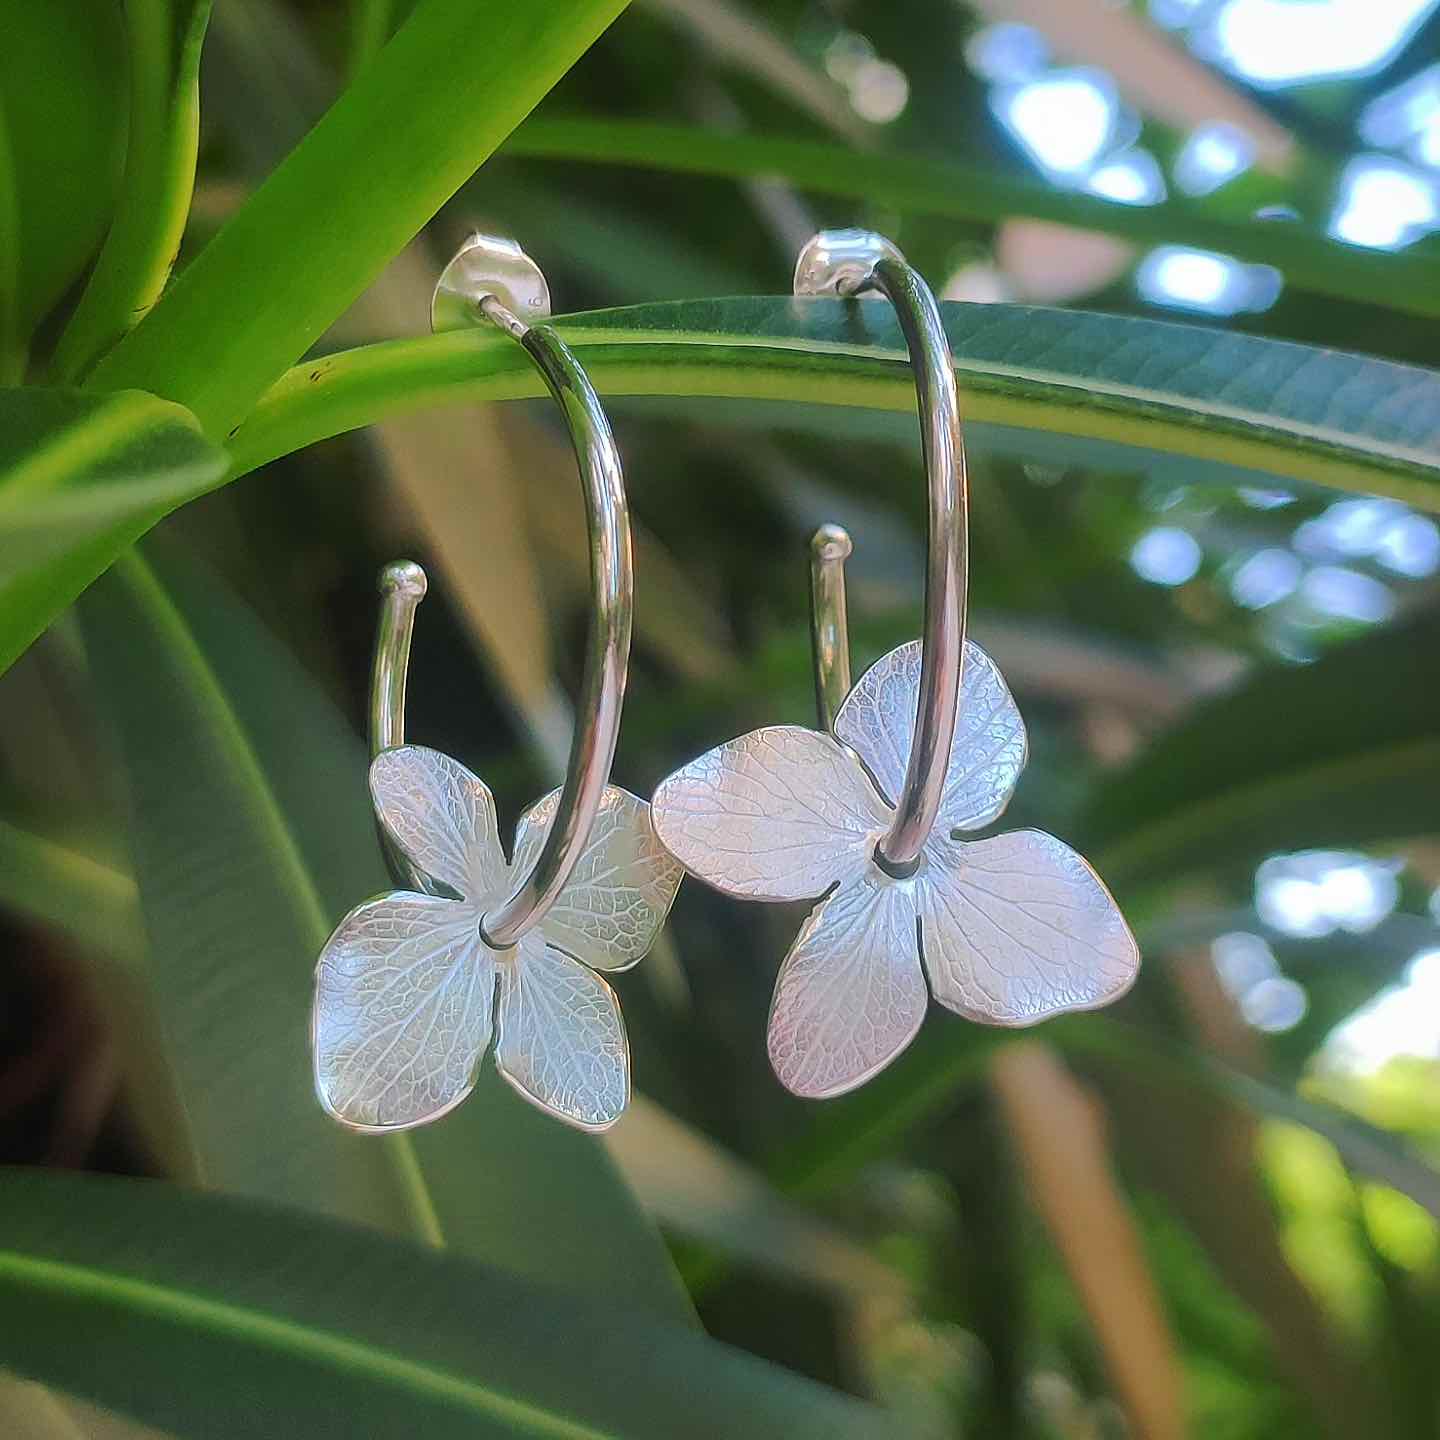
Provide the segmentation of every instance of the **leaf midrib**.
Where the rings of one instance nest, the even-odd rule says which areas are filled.
[[[1420,508],[1440,509],[1435,490],[1440,474],[1432,447],[1415,436],[1375,434],[1357,418],[1359,429],[1115,379],[1095,380],[1079,374],[1084,354],[1077,353],[1073,372],[961,354],[954,362],[969,395],[972,421],[1161,453],[1369,493],[1390,494]],[[579,348],[602,394],[745,398],[903,411],[914,405],[903,353],[887,341],[859,343],[785,332],[779,298],[752,299],[753,315],[733,300],[717,321],[765,328],[747,334],[703,324],[669,331],[656,327],[657,310],[683,320],[695,301],[585,313],[554,322],[566,340]],[[284,453],[405,410],[413,404],[521,398],[540,393],[531,374],[490,337],[467,333],[385,342],[333,354],[292,369],[270,389],[232,441],[230,480]],[[1433,383],[1431,372],[1344,356],[1386,368],[1387,384]],[[1149,344],[1162,345],[1163,322],[1115,321],[1118,326],[1143,325]],[[969,349],[965,321],[954,343]],[[1258,352],[1240,354],[1236,362],[1254,363]],[[1337,386],[1353,377],[1337,371]]]
[[[1190,393],[1182,397],[1150,387],[1064,373],[1042,368],[987,360],[983,363],[952,354],[952,367],[960,377],[970,377],[976,388],[996,388],[995,381],[1014,381],[1088,401],[1097,397],[1117,402],[1112,408],[1127,414],[1141,408],[1190,424],[1195,416],[1224,421],[1276,435],[1299,438],[1333,448],[1354,449],[1350,432],[1312,422],[1277,416],[1266,411],[1215,402]],[[717,350],[754,350],[806,355],[832,355],[899,367],[909,373],[909,357],[903,348],[886,344],[830,341],[772,334],[745,335],[731,332],[630,330],[572,323],[562,316],[551,323],[563,327],[569,343],[601,345],[615,341],[639,347],[673,345],[677,347]],[[1422,447],[1404,446],[1366,435],[1366,451],[1404,463],[1434,468],[1434,451]]]
[[[0,1277],[8,1275],[24,1288],[93,1301],[130,1314],[141,1314],[179,1325],[188,1323],[219,1338],[241,1341],[272,1352],[303,1357],[339,1372],[359,1373],[375,1380],[561,1440],[620,1440],[617,1435],[546,1412],[530,1403],[435,1366],[404,1358],[365,1341],[300,1324],[247,1306],[221,1301],[187,1290],[66,1261],[44,1259],[13,1250],[0,1250]]]
[[[301,848],[238,716],[232,710],[212,667],[181,614],[149,565],[134,551],[116,564],[151,614],[152,623],[166,635],[191,672],[197,706],[209,720],[222,754],[237,774],[242,792],[250,797],[253,817],[273,842],[278,870],[300,911],[302,924],[311,932],[313,950],[318,954],[330,931],[325,907],[303,860]],[[439,1249],[445,1245],[443,1230],[410,1137],[393,1134],[378,1140],[395,1170],[414,1229],[425,1242]]]

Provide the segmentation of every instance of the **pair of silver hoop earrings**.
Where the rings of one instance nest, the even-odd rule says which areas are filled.
[[[523,814],[507,861],[490,791],[449,756],[404,742],[405,687],[412,627],[426,578],[411,562],[386,567],[372,686],[370,789],[388,862],[399,889],[351,910],[324,946],[317,968],[312,1037],[317,1095],[333,1118],[355,1130],[386,1133],[435,1121],[466,1098],[489,1049],[503,1078],[540,1109],[580,1129],[603,1131],[619,1120],[631,1093],[629,1050],[618,1001],[605,977],[642,960],[665,920],[684,872],[742,900],[818,901],[780,967],[768,1023],[768,1052],[778,1079],[794,1094],[819,1100],[851,1091],[888,1065],[918,1033],[930,997],[977,1023],[1014,1027],[1110,1003],[1132,985],[1139,950],[1113,899],[1085,860],[1055,837],[1025,829],[970,842],[959,837],[999,818],[1026,762],[1025,726],[995,662],[966,637],[967,495],[958,400],[948,344],[933,293],[888,240],[868,232],[841,229],[814,236],[798,257],[794,294],[847,298],[878,291],[895,306],[914,370],[930,502],[924,638],[886,654],[851,688],[844,582],[850,539],[838,526],[823,526],[811,544],[813,639],[819,728],[768,726],[715,748],[664,779],[649,803],[608,783],[618,734],[630,643],[633,584],[628,515],[620,460],[599,399],[575,356],[548,325],[549,293],[541,271],[511,241],[475,236],[449,264],[435,289],[434,326],[496,325],[523,345],[564,413],[578,459],[587,507],[594,609],[566,781]]]

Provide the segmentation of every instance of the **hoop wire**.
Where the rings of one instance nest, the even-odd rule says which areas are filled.
[[[614,759],[627,673],[633,618],[633,567],[630,525],[621,463],[611,429],[593,387],[572,351],[548,325],[531,326],[518,318],[493,294],[474,299],[475,313],[515,338],[530,356],[561,409],[578,464],[586,506],[593,608],[587,638],[574,735],[556,813],[538,857],[517,890],[481,918],[481,937],[494,949],[507,949],[543,918],[567,883],[593,828]],[[409,561],[381,572],[382,605],[371,690],[371,754],[404,743],[405,682],[415,610],[424,591],[424,571]],[[424,879],[387,845],[387,860],[400,883],[424,888]]]
[[[882,294],[893,305],[908,348],[914,373],[924,461],[928,479],[929,520],[921,675],[910,753],[892,827],[878,846],[877,861],[895,875],[911,874],[939,813],[956,723],[963,664],[968,576],[968,488],[957,391],[948,341],[933,292],[892,243],[871,231],[841,230],[821,232],[802,249],[795,274],[795,294],[857,297],[869,293]]]

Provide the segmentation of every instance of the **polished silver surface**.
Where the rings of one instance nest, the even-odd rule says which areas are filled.
[[[325,946],[318,968],[312,1026],[316,1088],[325,1110],[349,1128],[370,1132],[410,1128],[440,1118],[469,1095],[491,1035],[496,955],[481,942],[473,917],[464,906],[446,898],[397,892],[367,902],[349,913]]]
[[[369,743],[372,757],[384,749],[403,745],[409,658],[416,611],[428,588],[424,569],[413,561],[396,561],[382,568],[378,587],[382,598],[373,659],[370,690]],[[376,818],[383,854],[395,883],[408,890],[429,891],[426,876],[409,865]]]
[[[608,786],[585,846],[567,884],[545,915],[541,928],[547,942],[594,969],[611,972],[623,971],[638,963],[663,924],[682,878],[682,869],[660,843],[651,825],[647,803],[619,787]],[[523,874],[529,870],[554,822],[562,792],[554,790],[524,813],[517,828],[512,870]]]
[[[540,268],[512,239],[476,234],[466,242],[442,271],[432,297],[431,314],[432,329],[437,332],[466,328],[476,323],[474,311],[479,296],[492,295],[526,326],[550,318],[551,300],[547,282]]]
[[[409,657],[416,611],[427,590],[425,571],[413,561],[397,561],[384,567],[379,578],[379,589],[382,599],[372,671],[369,735],[371,754],[403,744]]]
[[[312,1034],[316,1088],[324,1107],[340,1122],[361,1132],[401,1129],[435,1120],[468,1095],[493,1032],[497,1067],[510,1084],[547,1113],[587,1130],[605,1129],[620,1117],[630,1090],[628,1048],[617,999],[596,970],[622,970],[644,956],[665,918],[683,873],[655,837],[646,803],[607,784],[615,747],[630,644],[632,595],[631,543],[619,456],[599,402],[574,357],[552,330],[530,323],[549,314],[549,294],[539,270],[512,242],[476,236],[443,273],[432,307],[434,325],[495,324],[523,345],[562,409],[577,456],[587,505],[594,600],[575,734],[564,784],[523,816],[507,862],[489,789],[463,766],[439,752],[405,744],[405,690],[415,610],[425,591],[424,572],[409,561],[386,567],[371,689],[371,793],[392,873],[406,889],[364,903],[345,918],[324,947],[317,968]]]
[[[877,263],[883,259],[905,264],[903,254],[893,242],[875,232],[854,228],[838,228],[819,232],[810,238],[799,251],[793,281],[793,293],[797,296],[850,298],[868,291]]]
[[[823,527],[812,540],[812,616],[817,704],[823,733],[785,725],[758,730],[713,749],[662,781],[651,802],[655,831],[689,872],[733,896],[776,901],[820,897],[780,969],[769,1018],[768,1049],[776,1076],[797,1095],[821,1099],[853,1090],[893,1060],[919,1031],[930,989],[941,1004],[983,1023],[1016,1026],[1107,1003],[1126,991],[1138,971],[1139,950],[1115,903],[1086,862],[1056,838],[1029,830],[968,843],[955,837],[1001,816],[1027,759],[1025,727],[1002,676],[982,649],[965,640],[967,500],[957,398],[949,352],[934,297],[891,243],[866,231],[831,231],[817,236],[802,250],[795,276],[796,295],[885,294],[895,307],[912,356],[929,489],[930,518],[924,641],[901,646],[874,664],[849,694],[843,566],[850,539],[838,526]]]
[[[925,973],[938,1002],[983,1023],[1016,1026],[1107,1003],[1127,990],[1138,970],[1139,951],[1116,905],[1086,862],[1056,838],[1029,829],[967,843],[952,834],[994,821],[1007,804],[1026,757],[1023,723],[999,671],[980,648],[969,643],[963,675],[962,721],[941,773],[939,819],[909,873],[899,877],[879,865],[875,847],[895,818],[890,799],[905,781],[923,670],[920,648],[913,643],[891,652],[868,671],[837,714],[835,736],[792,726],[768,727],[721,745],[672,774],[657,789],[651,805],[656,834],[688,871],[726,893],[751,899],[792,900],[822,896],[780,970],[769,1019],[769,1051],[777,1076],[795,1093],[814,1098],[838,1095],[863,1083],[898,1054],[916,1033],[925,1005]]]
[[[455,897],[491,901],[507,889],[509,875],[500,841],[494,799],[485,784],[457,760],[427,747],[410,745],[382,751],[371,762],[369,778],[373,807],[385,831],[410,865],[430,881],[426,888],[442,888]]]
[[[932,991],[938,1003],[974,1021],[1001,1026],[1026,1027],[1058,1013],[1098,1008],[1122,996],[1132,985],[1140,965],[1137,945],[1110,894],[1088,863],[1057,837],[1026,828],[976,842],[938,842],[927,848],[927,867],[914,881],[920,895],[921,942]]]
[[[760,729],[720,746],[673,773],[657,787],[650,805],[658,838],[688,871],[727,893],[748,898],[777,901],[813,899],[835,883],[863,873],[892,815],[852,755],[832,737],[794,725]]]
[[[881,862],[898,875],[912,869],[939,815],[947,760],[951,753],[963,659],[967,574],[967,489],[958,400],[949,346],[935,298],[925,282],[890,241],[872,232],[834,229],[814,236],[800,252],[794,279],[795,294],[852,297],[876,292],[891,300],[911,355],[929,494],[929,531],[922,668],[912,744],[891,827],[880,844]]]
[[[1001,816],[1027,760],[1027,739],[1022,717],[995,662],[977,645],[966,640],[958,719],[942,790],[937,827],[949,830],[979,829]],[[857,753],[892,805],[907,772],[922,667],[921,642],[910,642],[890,652],[868,669],[841,707],[834,730],[840,740]]]
[[[534,264],[511,242],[475,236],[448,265],[437,290],[433,318],[437,326],[492,323],[514,337],[532,359],[564,415],[579,466],[587,509],[592,593],[592,610],[573,741],[557,814],[539,854],[515,890],[484,916],[483,932],[490,945],[501,949],[513,944],[543,917],[565,886],[596,817],[612,763],[617,740],[630,645],[633,602],[633,573],[629,521],[619,454],[599,400],[576,357],[550,327],[530,325],[525,306],[538,309],[539,293],[520,284]]]
[[[601,976],[544,942],[539,933],[531,931],[518,943],[519,963],[501,966],[497,1023],[496,1062],[499,1072],[522,1096],[545,1111],[583,1130],[604,1131],[620,1119],[630,1096],[630,1068],[628,1042],[615,993]]]
[[[833,733],[837,714],[851,687],[851,678],[845,581],[845,562],[854,549],[848,533],[839,525],[827,524],[818,528],[811,540],[811,592],[812,648],[815,677],[817,713],[821,729]]]
[[[405,863],[446,894],[394,892],[353,909],[327,942],[318,964],[312,1027],[316,1089],[327,1111],[348,1127],[363,1131],[403,1129],[438,1119],[468,1094],[494,1029],[497,1068],[537,1106],[580,1128],[603,1129],[617,1119],[629,1093],[628,1050],[617,1000],[597,970],[623,970],[640,959],[654,940],[678,889],[681,869],[658,845],[644,801],[610,786],[603,792],[599,818],[550,912],[514,945],[500,950],[483,941],[480,920],[502,897],[512,894],[553,819],[560,792],[548,796],[521,819],[510,864],[499,839],[493,801],[485,784],[452,758],[420,746],[385,749],[371,763],[371,790],[378,816]]]
[[[915,941],[914,911],[910,895],[872,865],[873,876],[865,874],[816,906],[802,928],[777,977],[768,1026],[767,1048],[776,1077],[793,1093],[808,1098],[831,1098],[856,1088],[881,1070],[911,1042],[924,1019],[928,998]]]

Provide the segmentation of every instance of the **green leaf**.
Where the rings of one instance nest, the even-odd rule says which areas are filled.
[[[513,129],[620,12],[626,0],[490,0],[421,0],[406,23],[361,76],[177,280],[157,307],[95,368],[90,383],[100,389],[140,386],[188,404],[211,435],[224,435],[245,415],[266,386],[308,349]]]
[[[145,315],[160,295],[180,247],[194,181],[199,127],[198,77],[201,48],[212,0],[125,0],[130,99],[126,167],[119,206],[88,284],[57,346],[51,367],[57,377],[73,381]]]
[[[1137,1027],[1104,1017],[1074,1016],[1051,1021],[1041,1033],[1059,1051],[1080,1061],[1098,1060],[1135,1081],[1189,1092],[1215,1105],[1302,1125],[1332,1142],[1355,1171],[1398,1190],[1440,1220],[1440,1175],[1393,1136],[1331,1106],[1314,1103],[1286,1088],[1241,1073],[1180,1043],[1158,1043]],[[982,1083],[995,1056],[1006,1046],[1018,1042],[1013,1033],[960,1024],[943,1015],[933,1016],[908,1050],[864,1088],[826,1107],[804,1138],[773,1158],[766,1171],[783,1193],[807,1197],[823,1193],[857,1172],[861,1166],[890,1151],[910,1131],[952,1106],[957,1095]]]
[[[1434,833],[1440,810],[1440,692],[1417,679],[1417,657],[1433,655],[1440,644],[1440,616],[1426,613],[1342,646],[1303,668],[1266,667],[1232,691],[1201,705],[1144,751],[1130,767],[1104,781],[1077,822],[1074,834],[1118,894],[1176,879],[1191,870],[1252,863],[1271,851],[1378,842]]]
[[[1419,506],[1440,507],[1440,376],[1419,368],[1246,335],[1155,321],[1014,306],[946,304],[942,308],[962,389],[968,436],[976,449],[1001,448],[1052,462],[1161,471],[1171,483],[1263,475],[1393,496]],[[798,425],[806,420],[799,404],[911,413],[915,397],[905,347],[888,305],[748,298],[659,304],[578,315],[556,323],[603,395],[692,396],[774,402],[766,416],[775,424]],[[308,361],[277,381],[233,439],[234,475],[339,432],[441,401],[512,399],[540,395],[541,383],[523,352],[508,337],[477,331],[371,345]]]
[[[0,902],[7,910],[59,928],[99,952],[133,964],[142,951],[143,939],[138,918],[134,880],[79,850],[0,819]]]
[[[1226,218],[1213,203],[1172,199],[1156,206],[1131,206],[926,156],[862,151],[839,144],[626,120],[535,117],[521,126],[504,146],[506,155],[635,167],[735,179],[779,178],[803,189],[909,212],[989,223],[1019,216],[1076,226],[1144,244],[1174,242],[1209,247],[1248,261],[1277,265],[1295,288],[1428,316],[1440,316],[1440,254],[1422,245],[1395,254],[1343,245],[1297,226]]]
[[[711,1138],[638,1094],[620,1124],[607,1135],[607,1146],[650,1211],[672,1232],[704,1242],[726,1258],[856,1300],[881,1296],[895,1301],[905,1293],[904,1277],[828,1221],[801,1208],[786,1198],[759,1172]]]
[[[1167,1076],[1155,1068],[1144,1070],[1141,1084],[1128,1056],[1115,1055],[1112,1063],[1087,1067],[1113,1121],[1117,1149],[1141,1172],[1145,1186],[1159,1192],[1205,1248],[1227,1286],[1265,1321],[1276,1366],[1289,1377],[1311,1406],[1316,1433],[1361,1440],[1389,1431],[1383,1420],[1385,1396],[1365,1358],[1346,1346],[1291,1264],[1277,1230],[1275,1212],[1256,1159],[1254,1124],[1225,1095],[1196,1087],[1183,1068]]]
[[[4,109],[0,106],[0,386],[16,385],[23,377],[26,361],[26,328],[22,319],[21,279],[20,266],[22,233],[16,172]]]
[[[599,1141],[554,1123],[515,1096],[487,1067],[474,1095],[446,1122],[409,1135],[377,1138],[349,1134],[323,1114],[313,1095],[308,1034],[314,960],[334,924],[354,903],[391,886],[382,869],[365,782],[366,756],[358,740],[295,662],[215,580],[158,546],[155,567],[133,555],[81,609],[97,684],[118,731],[131,785],[133,863],[152,944],[152,984],[204,1176],[216,1188],[277,1200],[427,1238],[572,1289],[596,1291],[688,1323],[693,1319],[662,1244],[616,1175]]]
[[[620,1126],[605,1136],[605,1147],[647,1211],[670,1230],[708,1242],[723,1254],[740,1257],[811,1284],[849,1294],[896,1293],[899,1276],[833,1227],[787,1202],[762,1176],[708,1137],[637,1094]],[[138,968],[143,962],[143,945],[135,884],[129,876],[75,850],[0,820],[0,904],[18,914],[69,931],[93,949]],[[568,1223],[561,1211],[548,1206],[532,1222],[539,1244],[547,1225]],[[566,1165],[567,1132],[551,1127],[562,1141],[556,1146],[557,1166]],[[492,1222],[513,1232],[515,1220],[499,1213]],[[605,1213],[604,1186],[598,1187],[596,1219]],[[524,1197],[528,1216],[543,1196]],[[604,1278],[597,1270],[597,1289]]]
[[[395,0],[351,0],[348,70],[352,78],[366,69],[390,37],[394,27]]]
[[[225,475],[225,456],[204,439],[190,414],[176,405],[136,391],[99,396],[68,390],[0,389],[0,670],[4,669],[126,548],[176,506],[214,487]]]
[[[0,1304],[7,1360],[15,1369],[186,1437],[252,1437],[260,1423],[266,1433],[319,1439],[365,1435],[623,1440],[627,1437],[787,1436],[795,1440],[904,1434],[897,1420],[679,1327],[659,1326],[605,1296],[591,1302],[453,1257],[438,1257],[363,1231],[224,1198],[190,1194],[155,1183],[9,1172],[0,1181],[5,1230],[0,1246]]]
[[[1363,1435],[1361,1378],[1321,1328],[1317,1310],[1279,1252],[1270,1214],[1253,1179],[1248,1155],[1233,1144],[1250,1114],[1298,1123],[1331,1141],[1354,1170],[1399,1190],[1440,1218],[1440,1176],[1389,1135],[1331,1107],[1314,1104],[1173,1043],[1158,1044],[1135,1027],[1102,1017],[1074,1016],[1048,1023],[1043,1035],[1055,1048],[1108,1079],[1107,1098],[1117,1112],[1117,1140],[1155,1165],[1155,1179],[1205,1244],[1236,1293],[1274,1324],[1289,1366],[1322,1409],[1334,1408],[1338,1434]],[[1019,1039],[1014,1035],[960,1024],[943,1015],[932,1017],[909,1049],[862,1090],[828,1105],[803,1138],[773,1158],[767,1170],[781,1191],[810,1197],[833,1189],[871,1160],[894,1152],[914,1128],[954,1109],[959,1097],[982,1084],[996,1055]],[[1223,1203],[1213,1202],[1197,1176],[1219,1153],[1228,1169]]]
[[[0,128],[7,132],[15,220],[16,318],[21,338],[52,307],[94,253],[112,213],[124,147],[124,71],[114,58],[124,51],[118,5],[83,0],[49,0],[41,6],[12,0],[4,6],[0,66]]]

